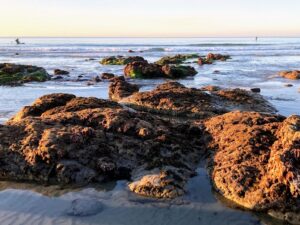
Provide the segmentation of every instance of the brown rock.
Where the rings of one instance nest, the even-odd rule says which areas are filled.
[[[93,78],[93,81],[97,83],[101,82],[102,81],[100,77],[98,76],[97,76]]]
[[[156,184],[145,193],[137,186],[133,189],[136,193],[156,197],[174,197],[183,193],[184,185],[189,175],[193,175],[199,160],[204,151],[201,139],[202,128],[186,123],[165,121],[149,114],[126,109],[117,103],[95,98],[83,98],[65,94],[54,94],[41,97],[31,106],[26,107],[6,124],[0,126],[0,178],[64,184],[69,183],[77,183],[84,184],[92,182],[99,182],[105,180],[130,178],[131,172],[145,176],[153,174],[153,171],[161,171],[159,188]],[[178,177],[186,177],[182,180]]]
[[[123,98],[127,97],[133,94],[134,93],[139,91],[139,87],[137,85],[128,83],[124,80],[116,80],[110,84],[109,89],[109,98],[114,101],[118,101]]]
[[[198,73],[197,72],[194,67],[188,66],[164,65],[163,67],[162,65],[162,70],[165,76],[166,76],[173,79],[179,78],[183,78],[189,76],[194,76]]]
[[[179,83],[175,82],[168,82],[158,86],[153,91],[143,92],[134,92],[131,96],[123,98],[117,98],[119,102],[126,104],[136,109],[150,111],[155,113],[196,118],[204,118],[221,114],[234,110],[249,111],[272,112],[276,111],[262,96],[245,90],[237,89],[225,89],[217,91],[212,91],[210,94],[203,90],[192,88],[187,88]],[[118,88],[110,90],[112,95],[116,92],[118,92]]]
[[[101,78],[101,79],[105,80],[109,80],[115,77],[115,75],[111,73],[102,73]]]
[[[148,79],[161,77],[165,76],[160,65],[148,63],[147,61],[142,61],[140,62],[133,62],[126,65],[124,69],[124,73],[126,77],[135,78],[148,78]]]
[[[211,176],[215,189],[227,198],[244,207],[258,211],[278,211],[296,216],[299,212],[300,206],[299,202],[300,192],[300,116],[293,116],[286,119],[280,116],[270,115],[251,112],[233,112],[224,115],[212,118],[205,122],[206,129],[212,138],[209,147],[213,154],[209,166]]]
[[[59,69],[55,69],[54,71],[54,75],[69,75],[69,72],[64,70]]]
[[[200,89],[201,90],[211,92],[217,91],[221,90],[221,88],[217,86],[216,86],[208,85],[210,86],[205,86]]]
[[[135,181],[129,184],[129,189],[137,194],[149,197],[162,198],[175,198],[184,194],[184,187],[187,180],[186,178],[192,176],[190,174],[185,177],[179,172],[174,168],[170,167],[165,170],[158,170],[152,171],[148,174],[142,176]]]
[[[286,79],[290,79],[295,80],[300,79],[300,71],[296,70],[294,71],[283,71],[279,73],[280,76],[286,78]]]

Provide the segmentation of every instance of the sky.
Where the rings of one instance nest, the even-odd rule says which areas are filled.
[[[7,37],[43,36],[48,37],[239,37],[262,36],[295,36],[300,37],[300,19],[299,14],[300,0],[0,0],[1,5],[0,12],[0,36]]]

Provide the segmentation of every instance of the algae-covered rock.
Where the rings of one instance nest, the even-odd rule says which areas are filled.
[[[182,78],[189,76],[193,76],[197,74],[197,72],[194,68],[190,66],[174,65],[166,65],[162,66],[154,63],[149,63],[146,61],[142,62],[135,62],[127,64],[125,68],[124,67],[124,72],[125,76],[132,78],[146,79],[163,78],[175,79]]]
[[[110,56],[112,57],[107,57],[101,60],[103,61],[99,62],[103,65],[125,65],[132,62],[142,62],[146,60],[142,57],[136,56],[132,57],[116,56]]]
[[[0,85],[19,85],[23,83],[36,81],[37,82],[43,82],[50,79],[49,75],[44,68],[28,65],[22,65],[6,63],[2,63],[4,64],[0,64]]]
[[[168,64],[181,64],[185,62],[185,61],[189,59],[197,58],[200,56],[197,54],[177,54],[179,55],[171,56],[167,56],[163,57],[155,63],[162,66]]]
[[[141,79],[144,78],[151,79],[155,78],[164,77],[164,74],[162,70],[162,67],[156,64],[149,63],[146,61],[142,61],[138,62],[134,62],[127,64],[125,68],[124,67],[124,72],[125,76],[132,78],[137,78]]]
[[[193,76],[197,74],[197,72],[194,68],[190,66],[174,65],[164,65],[162,68],[162,70],[165,76],[174,79],[179,78],[183,78],[189,76]]]

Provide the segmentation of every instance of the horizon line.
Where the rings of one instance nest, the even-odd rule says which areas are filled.
[[[184,38],[210,38],[256,38],[254,37],[263,38],[300,38],[300,35],[283,36],[279,35],[271,36],[272,35],[253,36],[152,36],[154,37],[150,36],[16,36],[1,36],[0,34],[0,38],[150,38]]]

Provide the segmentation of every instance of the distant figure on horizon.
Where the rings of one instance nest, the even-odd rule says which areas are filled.
[[[21,43],[18,37],[15,41],[17,45],[24,44],[26,43]]]
[[[255,39],[256,43],[258,41],[258,37],[256,37]]]

